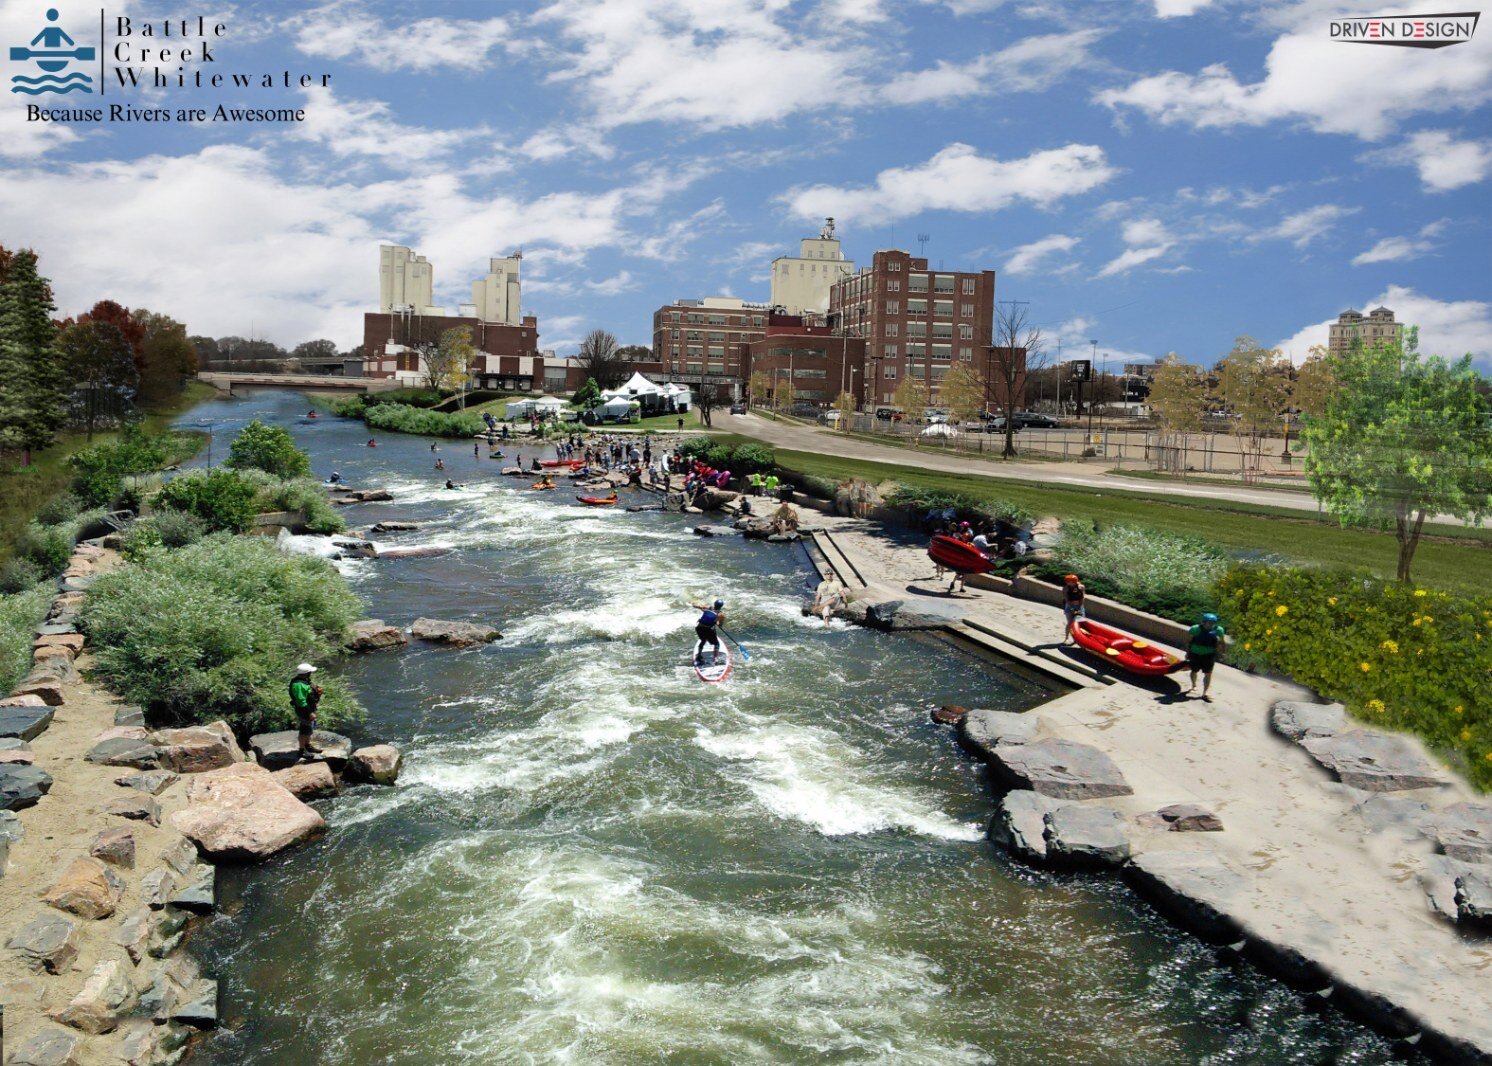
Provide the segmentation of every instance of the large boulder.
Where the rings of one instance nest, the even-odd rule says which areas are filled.
[[[495,628],[487,625],[463,622],[453,622],[427,618],[418,618],[412,624],[410,632],[415,639],[459,646],[465,646],[491,642],[500,638],[502,634]]]
[[[39,697],[28,697],[36,703],[31,706],[0,706],[0,737],[10,737],[28,741],[36,738],[50,726],[54,716],[52,708],[44,704]]]
[[[78,1066],[83,1060],[79,1058],[82,1048],[82,1038],[76,1034],[63,1030],[53,1028],[36,1031],[20,1044],[7,1060],[8,1066]]]
[[[156,768],[158,761],[157,748],[146,738],[129,736],[111,736],[99,741],[86,753],[86,761],[106,765],[131,767],[144,770]]]
[[[1043,832],[1049,863],[1077,867],[1119,866],[1130,857],[1130,848],[1123,816],[1114,808],[1068,803],[1047,811],[1043,817]]]
[[[961,622],[966,614],[963,606],[954,601],[919,597],[915,600],[895,599],[869,603],[867,607],[866,624],[878,628],[894,631],[938,629]]]
[[[1307,737],[1328,737],[1344,731],[1349,723],[1342,704],[1313,704],[1294,701],[1279,701],[1273,705],[1271,713],[1271,725],[1275,731],[1293,741],[1300,741]]]
[[[307,800],[332,796],[338,792],[337,782],[327,762],[320,761],[308,763],[300,763],[272,772],[272,776],[298,799]]]
[[[15,763],[0,763],[0,808],[10,812],[35,806],[52,787],[52,777],[42,769],[31,765]]]
[[[1333,773],[1343,784],[1368,791],[1393,791],[1440,786],[1446,783],[1439,769],[1407,738],[1368,730],[1352,730],[1326,737],[1305,737],[1300,743],[1318,763]]]
[[[1484,804],[1465,802],[1446,807],[1433,817],[1435,837],[1445,855],[1467,862],[1492,863],[1492,808]]]
[[[384,785],[394,785],[402,767],[402,756],[397,748],[388,743],[363,747],[353,752],[345,774],[350,780]]]
[[[173,826],[193,840],[204,854],[215,860],[260,862],[282,850],[315,837],[326,829],[322,816],[296,798],[262,766],[251,763],[239,763],[198,775],[187,786],[188,807],[170,816]]]
[[[365,652],[400,646],[407,643],[408,639],[401,630],[374,618],[354,623],[346,647],[355,652]]]
[[[29,675],[13,689],[12,695],[17,696],[33,695],[39,698],[49,707],[61,706],[65,702],[64,681],[56,672],[49,670],[38,670]]]
[[[272,771],[281,770],[300,763],[299,736],[295,730],[253,735],[250,739],[250,745],[260,765]],[[352,753],[352,741],[345,736],[324,730],[316,730],[311,734],[310,743],[318,758],[328,763],[334,773],[340,772],[345,766]]]
[[[59,915],[44,915],[24,925],[7,942],[6,946],[17,953],[25,964],[34,970],[57,974],[65,972],[79,954],[74,935],[77,927],[73,923]]]
[[[197,774],[219,769],[245,761],[245,756],[226,722],[219,720],[205,725],[159,730],[150,737],[159,750],[160,765],[179,774]]]
[[[56,1020],[90,1034],[100,1034],[110,1032],[118,1026],[123,1015],[135,1005],[136,997],[134,987],[122,962],[109,960],[97,964],[82,988],[69,1004],[54,1015]]]
[[[1034,717],[1023,714],[987,709],[975,709],[968,712],[961,721],[959,731],[960,742],[972,752],[987,761],[993,757],[994,750],[999,744],[1016,745],[1024,744],[1034,740],[1038,722]]]
[[[62,875],[42,896],[43,901],[61,910],[92,920],[108,917],[114,913],[124,893],[124,882],[110,869],[95,857],[75,858]]]
[[[1090,799],[1129,795],[1133,791],[1113,761],[1099,749],[1072,741],[1051,738],[1017,745],[1001,744],[991,752],[990,763],[999,777],[1010,787],[1028,789],[1050,797],[1066,799]]]
[[[1047,861],[1047,843],[1044,835],[1046,815],[1066,803],[1026,790],[1012,790],[1003,797],[992,821],[989,832],[991,839],[1003,845],[1015,856],[1025,861],[1040,864]]]

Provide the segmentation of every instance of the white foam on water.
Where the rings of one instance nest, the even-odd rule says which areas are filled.
[[[772,722],[729,734],[698,730],[694,743],[736,768],[732,775],[768,810],[782,818],[804,823],[825,836],[859,835],[894,829],[947,840],[978,841],[983,835],[978,826],[958,822],[935,808],[919,791],[879,779],[864,769],[861,754],[828,730]]]

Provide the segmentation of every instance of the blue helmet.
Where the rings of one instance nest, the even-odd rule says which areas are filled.
[[[718,599],[714,601],[714,609],[718,610],[723,608],[725,605],[725,601]]]
[[[1217,614],[1211,612],[1202,614],[1202,622],[1216,624],[1220,620]]]

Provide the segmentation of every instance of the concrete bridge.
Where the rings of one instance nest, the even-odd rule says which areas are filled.
[[[399,383],[393,378],[350,377],[337,375],[293,374],[240,371],[199,372],[198,378],[227,394],[248,389],[287,389],[299,391],[330,392],[373,392],[391,390],[399,387]]]

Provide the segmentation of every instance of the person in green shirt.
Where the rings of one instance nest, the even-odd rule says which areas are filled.
[[[1211,703],[1209,690],[1217,657],[1225,636],[1225,630],[1219,623],[1218,615],[1211,613],[1204,613],[1199,624],[1191,626],[1189,630],[1189,644],[1187,654],[1187,664],[1190,671],[1190,685],[1186,694],[1191,695],[1195,689],[1199,672],[1203,677],[1202,699]]]
[[[289,686],[289,698],[298,720],[298,747],[302,760],[310,758],[318,752],[311,743],[316,721],[316,713],[323,690],[312,683],[311,676],[317,669],[313,664],[301,663],[296,669],[296,673]]]

